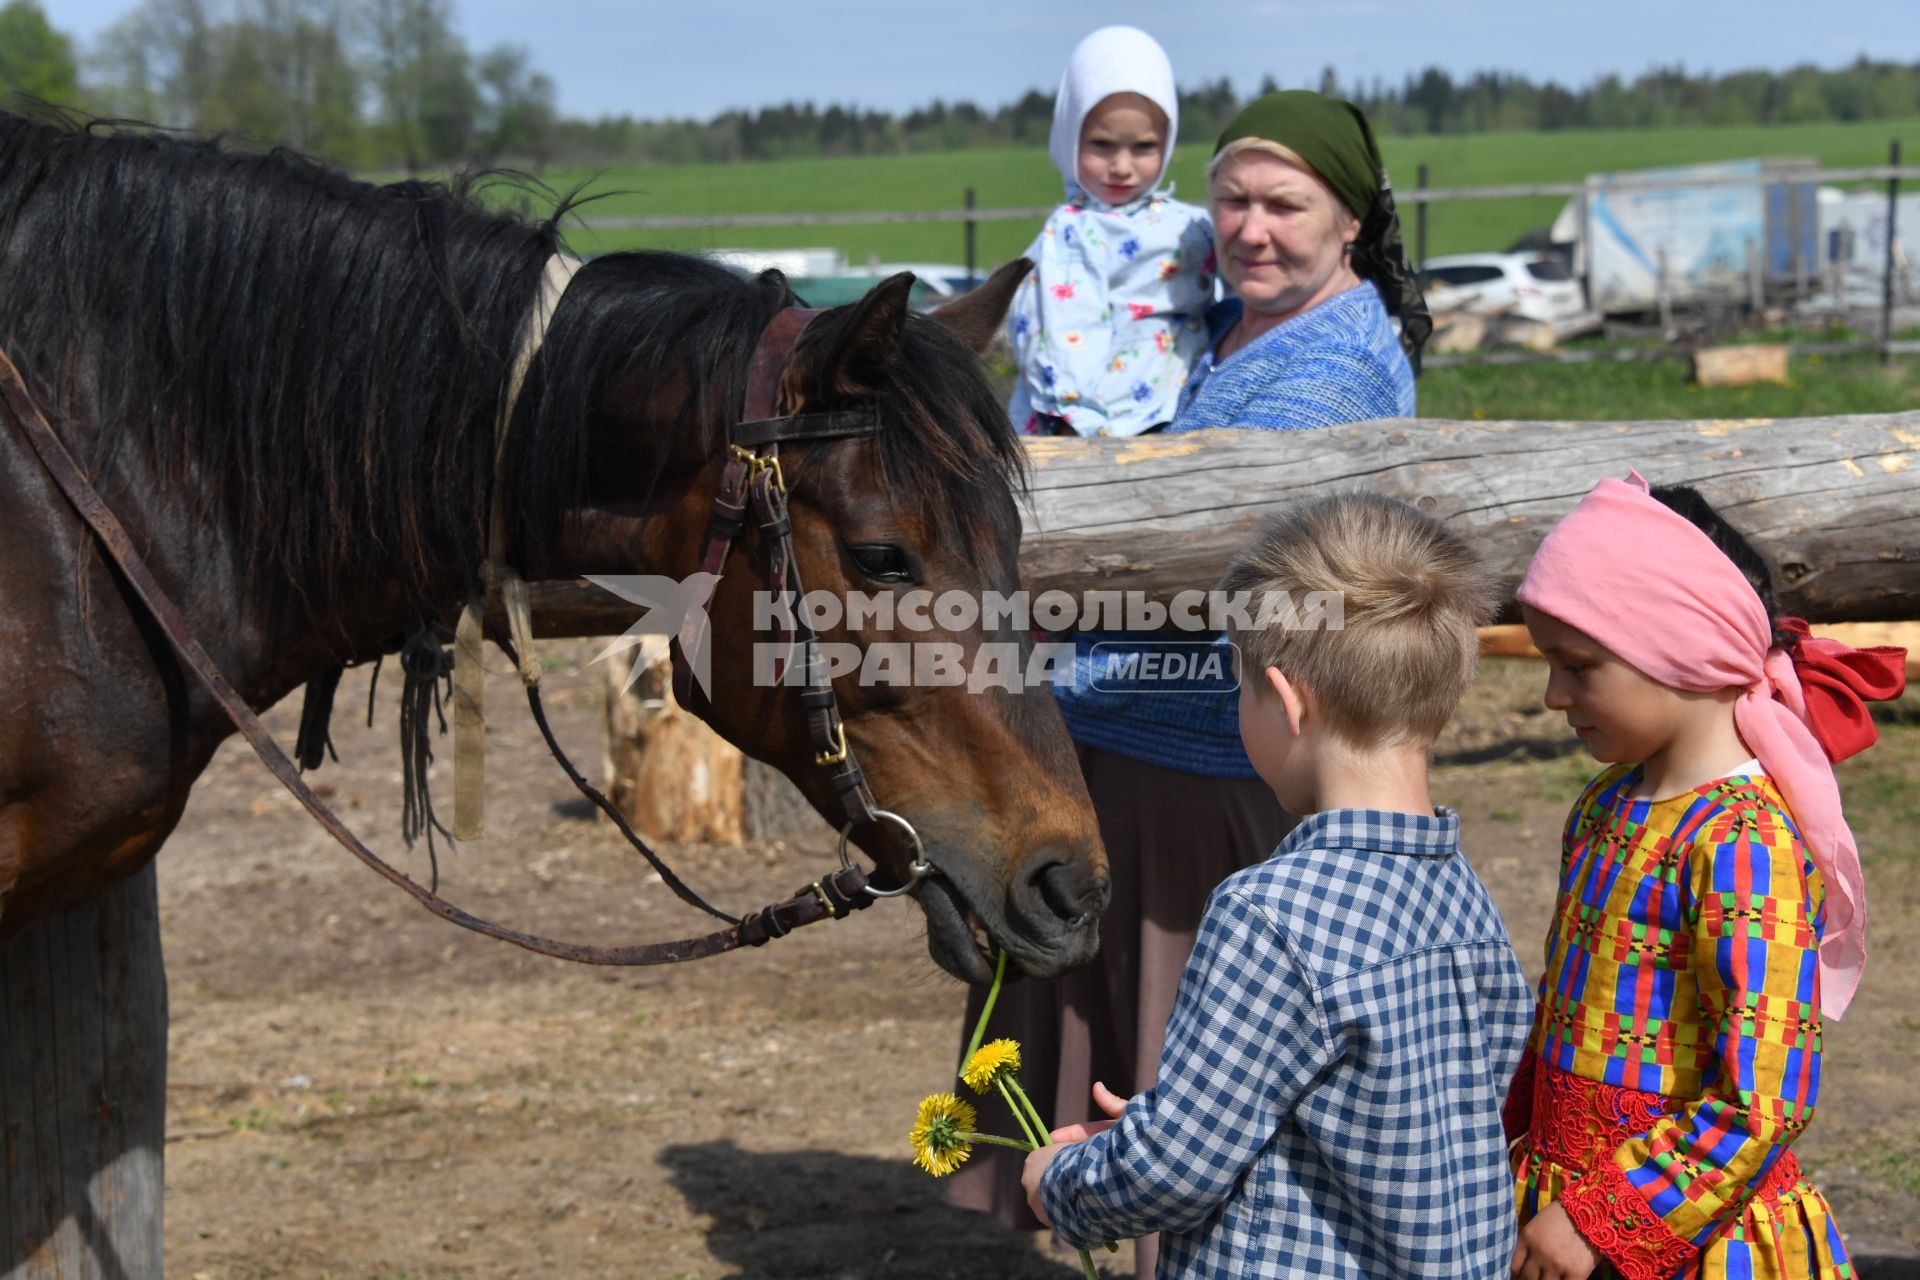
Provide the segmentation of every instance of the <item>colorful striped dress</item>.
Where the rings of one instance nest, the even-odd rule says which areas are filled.
[[[1560,887],[1533,1027],[1505,1115],[1522,1224],[1557,1201],[1615,1274],[1634,1280],[1853,1277],[1855,1273],[1823,1195],[1802,1177],[1790,1146],[1811,1120],[1819,1088],[1821,1029],[1816,948],[1825,923],[1823,886],[1776,788],[1758,772],[1720,779],[1673,798],[1633,799],[1641,769],[1622,765],[1605,770],[1580,796],[1564,834]]]

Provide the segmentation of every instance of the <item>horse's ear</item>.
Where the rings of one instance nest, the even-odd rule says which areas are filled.
[[[910,272],[901,272],[885,280],[848,308],[847,314],[837,320],[809,382],[838,396],[854,396],[872,392],[884,386],[884,372],[896,356],[908,314],[908,300],[917,278]]]
[[[983,354],[1002,326],[1015,291],[1034,265],[1029,259],[1019,258],[1000,267],[981,286],[931,312],[932,317],[944,324],[977,354]]]

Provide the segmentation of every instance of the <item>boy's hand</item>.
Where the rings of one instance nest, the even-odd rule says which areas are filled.
[[[1050,1163],[1060,1154],[1066,1144],[1084,1141],[1092,1136],[1109,1128],[1123,1115],[1129,1101],[1114,1094],[1100,1082],[1095,1082],[1092,1093],[1095,1104],[1111,1118],[1104,1121],[1069,1125],[1053,1130],[1050,1135],[1051,1144],[1030,1152],[1023,1167],[1022,1181],[1030,1209],[1042,1223],[1051,1226],[1039,1193],[1040,1181]]]
[[[1031,1151],[1026,1158],[1022,1175],[1022,1182],[1030,1209],[1043,1225],[1052,1225],[1044,1207],[1040,1193],[1040,1181],[1050,1163],[1065,1149],[1062,1144],[1056,1143]]]
[[[1511,1263],[1511,1274],[1518,1280],[1587,1280],[1601,1261],[1601,1255],[1580,1235],[1563,1207],[1557,1202],[1540,1213],[1522,1231]]]
[[[1091,1091],[1095,1104],[1110,1117],[1107,1121],[1076,1123],[1052,1130],[1050,1136],[1052,1142],[1063,1143],[1083,1141],[1107,1129],[1124,1114],[1128,1101],[1114,1094],[1101,1082],[1096,1081]]]

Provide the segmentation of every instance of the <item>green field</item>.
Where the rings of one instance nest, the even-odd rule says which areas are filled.
[[[599,195],[582,216],[701,216],[746,213],[958,208],[971,185],[981,207],[1041,207],[1059,198],[1059,180],[1042,149],[1025,149],[720,165],[549,171],[542,178],[558,191],[580,187]],[[1387,138],[1383,144],[1390,173],[1400,188],[1412,188],[1419,163],[1429,164],[1431,186],[1462,186],[1578,180],[1587,173],[1763,156],[1811,156],[1830,167],[1885,163],[1889,141],[1900,137],[1908,155],[1920,154],[1920,120],[1779,127],[1690,128]],[[962,261],[964,235],[958,223],[862,227],[703,228],[660,232],[569,232],[575,251],[590,254],[625,248],[658,247],[697,252],[726,247],[834,247],[854,261]],[[1439,205],[1430,214],[1430,253],[1506,248],[1516,237],[1549,224],[1564,201],[1544,198]],[[1021,253],[1037,228],[1030,222],[980,223],[977,250],[984,266]],[[1173,170],[1180,194],[1201,203],[1206,146],[1192,139],[1177,155]],[[1405,217],[1411,250],[1411,210]]]
[[[1450,419],[1565,420],[1592,421],[1806,417],[1903,411],[1920,404],[1920,364],[1904,357],[1884,367],[1876,354],[1804,356],[1792,360],[1788,384],[1759,384],[1737,387],[1702,388],[1689,381],[1686,359],[1626,364],[1471,366],[1429,370],[1418,381],[1419,416]]]

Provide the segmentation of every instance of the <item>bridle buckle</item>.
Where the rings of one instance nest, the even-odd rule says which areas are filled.
[[[733,455],[747,466],[751,475],[770,470],[772,474],[771,486],[783,495],[788,491],[778,454],[763,454],[731,442],[728,447]]]
[[[834,748],[816,753],[815,762],[817,766],[825,767],[839,764],[845,762],[848,756],[844,722],[836,720],[834,731]]]

